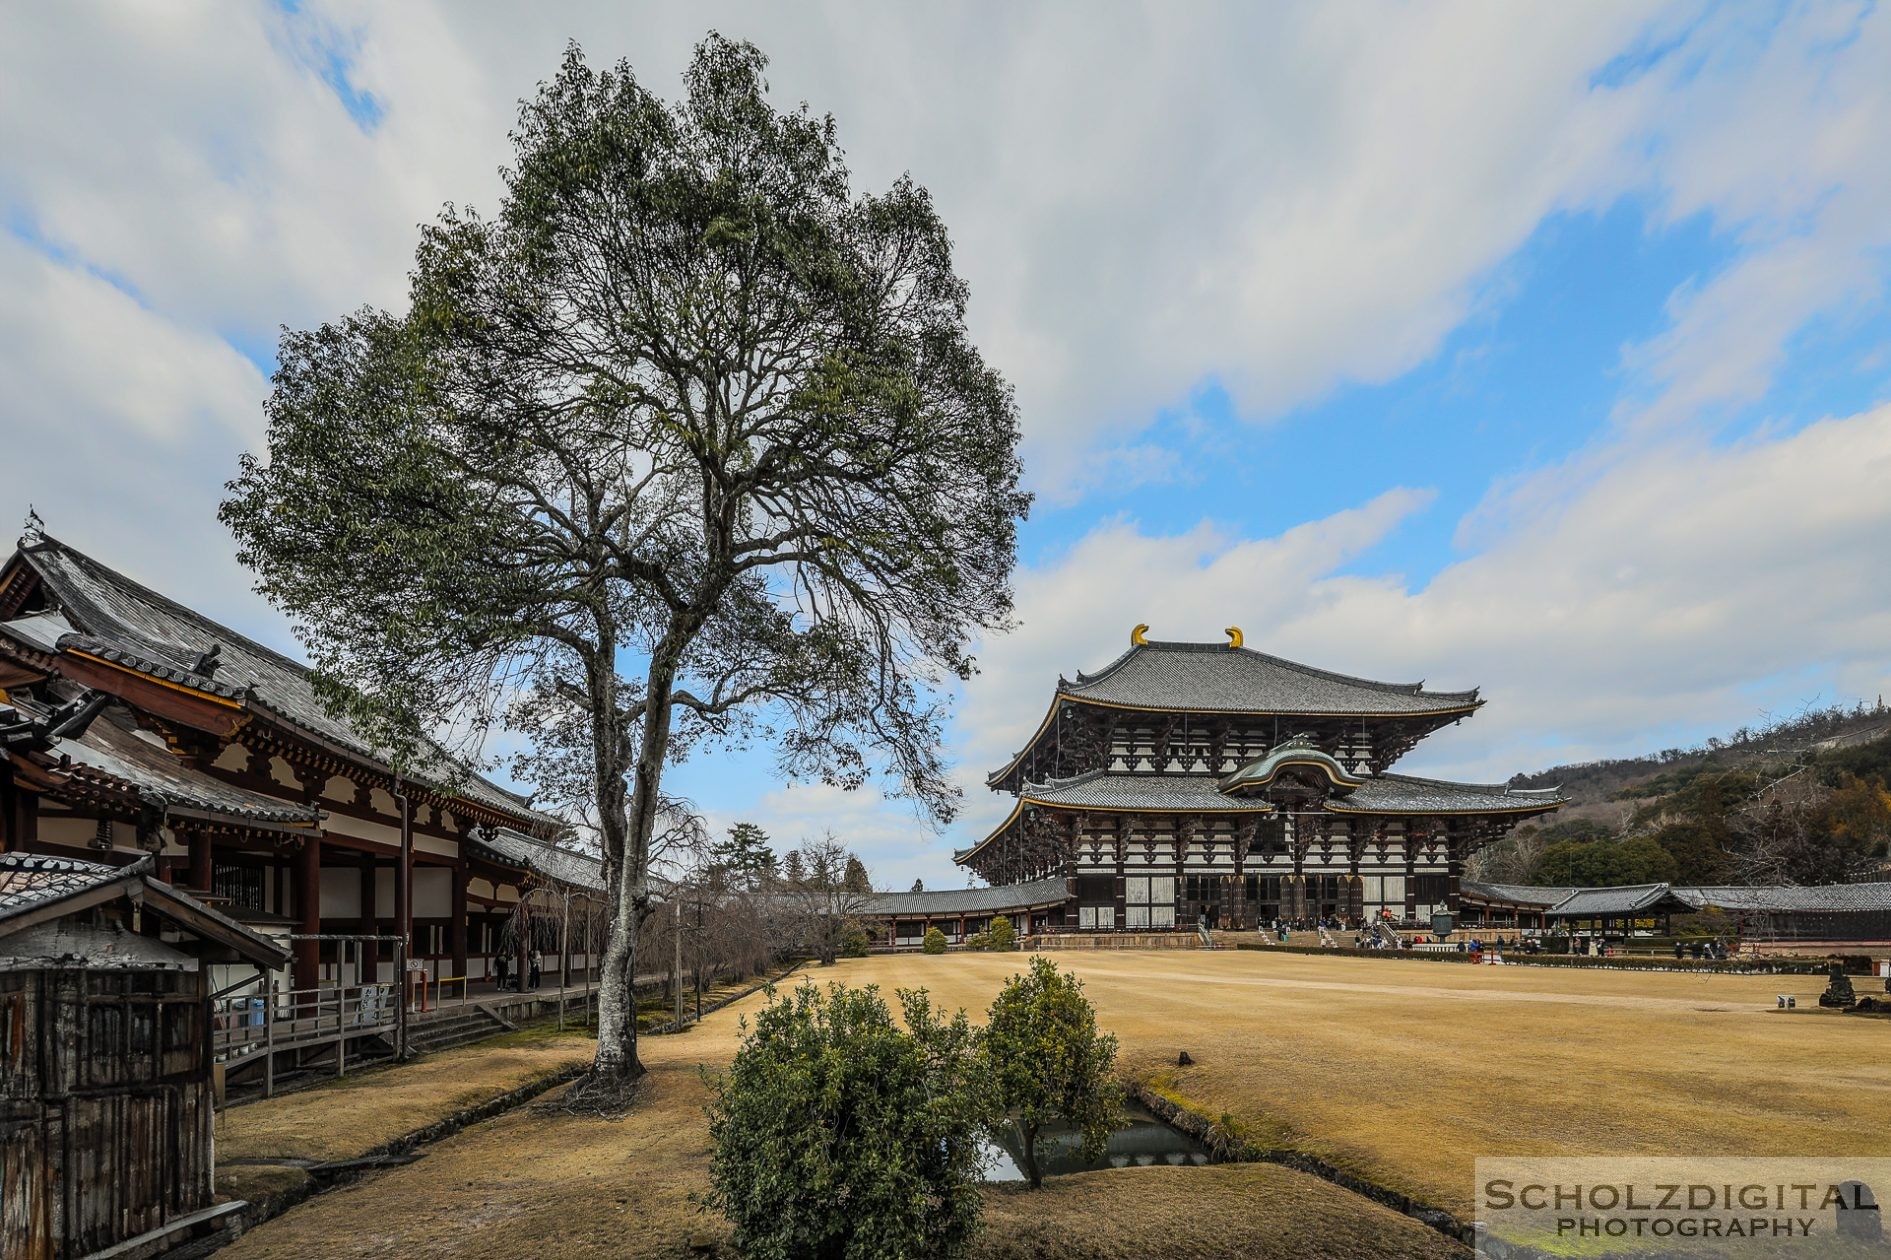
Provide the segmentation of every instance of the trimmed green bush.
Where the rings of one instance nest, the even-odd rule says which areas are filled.
[[[992,951],[1001,952],[1015,951],[1018,947],[1015,930],[1008,916],[994,916],[988,929],[989,947]]]
[[[840,941],[840,956],[848,958],[864,958],[868,956],[871,939],[865,928],[856,922],[849,921],[842,929]]]
[[[876,989],[804,986],[765,1005],[725,1076],[713,1082],[708,1114],[712,1149],[707,1204],[730,1218],[740,1254],[760,1260],[794,1260],[801,1257],[866,1260],[905,1255],[952,1259],[965,1254],[980,1225],[981,1138],[997,1120],[995,1097],[978,1056],[978,1040],[962,1011],[948,1020],[932,1009],[923,991],[899,991],[903,1030]]]
[[[922,950],[926,955],[940,955],[945,953],[947,949],[946,937],[937,926],[928,929],[923,939]]]

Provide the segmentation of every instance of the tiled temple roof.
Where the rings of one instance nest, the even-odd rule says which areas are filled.
[[[235,819],[296,826],[316,826],[322,818],[318,808],[249,790],[203,773],[170,752],[154,735],[135,728],[123,707],[113,707],[89,722],[80,735],[46,740],[37,753],[51,767],[79,782],[93,784],[109,792],[124,792],[153,807],[197,812]],[[21,713],[33,712],[33,707],[23,700],[15,704]]]
[[[1273,812],[1274,807],[1265,800],[1223,795],[1216,776],[1205,774],[1158,773],[1125,773],[1097,770],[1075,777],[1024,786],[1021,796],[1023,802],[1069,808],[1113,811],[1195,811],[1229,813]]]
[[[1536,886],[1480,882],[1466,880],[1461,883],[1461,895],[1475,900],[1548,909],[1578,890],[1573,886]]]
[[[87,907],[118,896],[134,898],[146,915],[165,919],[197,937],[228,949],[233,957],[266,968],[282,967],[288,957],[278,945],[169,884],[151,878],[152,861],[148,856],[123,867],[26,853],[0,853],[0,936],[9,938],[0,947],[0,960],[15,964],[34,958],[30,952],[15,952],[37,921],[61,915],[60,903],[80,897],[71,909]],[[69,966],[70,960],[62,955],[56,963]],[[146,939],[126,934],[126,940]]]
[[[473,842],[475,848],[485,850],[490,857],[502,864],[530,871],[555,883],[589,891],[603,891],[605,887],[602,860],[583,852],[549,843],[509,828],[499,828],[489,833],[474,833]]]
[[[1342,813],[1427,814],[1532,813],[1555,809],[1565,802],[1558,789],[1516,789],[1503,785],[1462,783],[1395,774],[1372,776],[1358,789],[1328,801],[1327,809]]]
[[[381,753],[345,720],[330,712],[317,695],[309,667],[257,643],[43,534],[21,548],[18,556],[38,574],[59,610],[57,618],[42,611],[0,625],[0,629],[31,648],[84,652],[148,676],[261,709],[282,722],[385,768]],[[557,820],[531,809],[525,800],[476,775],[466,775],[453,785],[455,795],[531,823],[556,826]],[[213,646],[217,649],[214,671],[199,664]],[[47,646],[46,639],[63,625],[66,629]]]
[[[1672,891],[1682,900],[1697,907],[1713,906],[1732,911],[1764,912],[1842,912],[1891,910],[1891,882],[1807,886],[1676,886]]]
[[[1579,888],[1549,910],[1549,916],[1583,918],[1635,914],[1678,899],[1670,885],[1663,883],[1611,887]]]
[[[64,858],[18,853],[0,854],[0,919],[37,905],[57,900],[119,877],[119,868],[109,865]]]
[[[1097,703],[1163,711],[1311,715],[1376,716],[1423,715],[1473,709],[1480,704],[1476,689],[1456,692],[1425,691],[1422,683],[1384,683],[1318,669],[1245,648],[1220,643],[1149,642],[1134,645],[1108,666],[1093,674],[1079,673],[1075,682],[1060,681],[1058,694]]]
[[[1068,899],[1068,887],[1063,877],[1057,876],[1023,883],[960,889],[897,893],[875,893],[864,901],[861,913],[868,916],[895,917],[932,915],[987,914],[1059,903]]]

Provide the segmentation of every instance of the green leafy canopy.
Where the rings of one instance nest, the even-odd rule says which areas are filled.
[[[981,1140],[993,1121],[993,1098],[979,1070],[975,1036],[962,1011],[948,1019],[933,1009],[925,991],[899,991],[899,1023],[875,989],[805,985],[766,1004],[724,1078],[712,1081],[709,1128],[712,1147],[708,1204],[731,1218],[742,1254],[755,1260],[947,1258],[963,1254],[979,1229]]]
[[[1098,1030],[1094,1007],[1083,994],[1081,982],[1059,970],[1048,958],[1035,957],[1026,973],[1011,977],[992,1004],[983,1036],[983,1058],[1001,1107],[1013,1115],[1018,1126],[1027,1177],[1034,1186],[1042,1183],[1035,1150],[1039,1131],[1048,1123],[1061,1120],[1081,1135],[1084,1159],[1099,1157],[1117,1123],[1122,1103],[1121,1089],[1113,1079],[1118,1040]]]

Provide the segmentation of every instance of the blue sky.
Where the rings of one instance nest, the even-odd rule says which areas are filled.
[[[1017,631],[979,646],[985,672],[957,697],[948,747],[967,793],[962,821],[937,836],[897,802],[775,782],[766,749],[697,756],[673,776],[718,827],[750,818],[786,842],[831,826],[891,885],[959,882],[948,858],[1004,812],[981,784],[1040,718],[1056,677],[1111,660],[1138,621],[1169,638],[1213,638],[1238,623],[1252,646],[1363,675],[1486,688],[1487,709],[1416,751],[1408,768],[1473,778],[1680,743],[1805,705],[1891,691],[1891,593],[1879,577],[1891,537],[1891,312],[1891,18],[1877,5],[1112,5],[952,6],[372,5],[306,0],[238,9],[41,6],[18,14],[0,66],[0,426],[16,459],[0,512],[36,505],[55,533],[258,636],[292,648],[291,630],[249,592],[213,508],[239,452],[257,446],[276,328],[308,326],[366,302],[398,307],[418,224],[448,201],[490,207],[513,108],[574,38],[671,95],[693,44],[711,25],[768,50],[776,97],[835,113],[858,187],[881,187],[905,171],[929,187],[952,231],[976,340],[1017,387],[1036,509],[1021,534]]]

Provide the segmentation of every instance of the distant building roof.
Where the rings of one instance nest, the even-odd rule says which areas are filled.
[[[1472,710],[1480,704],[1476,689],[1454,692],[1425,691],[1422,683],[1386,683],[1326,671],[1227,643],[1149,642],[1134,645],[1109,665],[1094,674],[1079,673],[1075,682],[1060,682],[1059,694],[1096,703],[1166,711],[1257,713],[1312,716],[1401,716]]]
[[[16,553],[45,586],[58,608],[57,617],[44,611],[0,623],[0,631],[39,652],[80,651],[162,681],[261,708],[280,721],[380,766],[384,754],[319,699],[308,666],[262,645],[129,578],[49,536],[40,535]],[[522,798],[478,776],[466,775],[452,789],[468,800],[528,822],[556,826],[559,820],[533,810]],[[214,667],[203,664],[205,656],[215,647]]]
[[[877,917],[941,917],[965,914],[987,914],[1026,909],[1065,902],[1069,895],[1065,878],[1057,876],[1023,883],[949,890],[874,894],[865,900],[861,913]]]
[[[1548,909],[1578,890],[1572,886],[1535,886],[1467,881],[1461,883],[1461,896],[1474,900]]]
[[[1891,910],[1891,882],[1807,886],[1697,886],[1677,887],[1673,890],[1680,899],[1698,907],[1713,906],[1728,910],[1756,912],[1839,912]]]
[[[1891,882],[1807,886],[1684,886],[1659,883],[1625,886],[1586,887],[1528,886],[1464,881],[1462,895],[1475,900],[1546,908],[1552,918],[1587,918],[1635,914],[1659,907],[1675,912],[1715,907],[1730,911],[1756,913],[1841,913],[1891,910]]]

